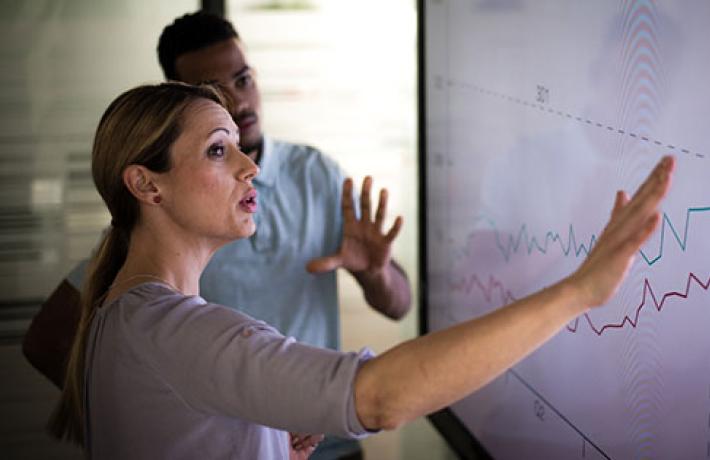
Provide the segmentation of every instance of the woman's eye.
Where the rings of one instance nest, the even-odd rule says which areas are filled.
[[[225,147],[222,145],[217,144],[210,146],[208,150],[208,156],[213,157],[220,158],[224,157],[225,153]]]

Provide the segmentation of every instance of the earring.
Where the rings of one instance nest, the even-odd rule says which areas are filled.
[[[156,204],[160,204],[161,202],[162,201],[160,196],[158,195],[154,197],[153,198],[153,202]]]

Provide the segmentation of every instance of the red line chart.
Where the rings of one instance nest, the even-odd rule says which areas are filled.
[[[652,307],[659,312],[663,309],[668,299],[675,298],[687,299],[690,294],[691,286],[696,285],[706,292],[710,287],[710,275],[705,282],[695,273],[689,272],[684,290],[678,291],[670,291],[660,294],[655,292],[648,278],[644,278],[642,295],[640,302],[632,315],[626,315],[618,322],[599,325],[595,324],[589,313],[585,313],[566,326],[566,330],[571,333],[578,333],[581,322],[586,323],[597,336],[601,336],[604,332],[615,329],[621,329],[625,327],[637,328],[642,310],[647,307]],[[500,302],[497,306],[502,306],[514,302],[516,298],[509,289],[505,287],[504,283],[497,279],[493,275],[489,275],[487,281],[474,274],[450,282],[449,287],[453,290],[469,294],[477,291],[481,293],[486,301],[493,304],[497,293]]]

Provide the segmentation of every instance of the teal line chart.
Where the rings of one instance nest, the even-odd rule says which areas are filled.
[[[567,325],[566,330],[571,333],[578,332],[580,322],[583,318],[591,329],[597,336],[601,336],[605,331],[613,329],[621,329],[628,326],[634,329],[637,328],[642,310],[648,305],[653,306],[658,313],[664,308],[666,301],[671,298],[687,299],[690,294],[691,286],[696,285],[706,292],[710,287],[710,275],[705,282],[695,273],[689,272],[684,290],[680,291],[669,291],[662,294],[656,294],[648,278],[644,278],[642,298],[633,315],[625,315],[621,321],[614,323],[609,323],[599,326],[595,325],[588,313],[575,319],[572,323]],[[475,290],[480,291],[488,302],[492,302],[494,292],[498,292],[503,301],[499,306],[503,306],[518,299],[507,289],[501,281],[490,275],[485,283],[481,278],[473,274],[448,283],[451,289],[469,294]]]
[[[700,152],[681,147],[676,144],[661,141],[652,137],[622,128],[618,128],[609,124],[572,114],[572,113],[547,106],[546,103],[541,103],[531,102],[522,98],[512,96],[481,87],[474,84],[449,79],[447,83],[449,87],[456,87],[493,97],[533,109],[539,110],[544,113],[555,115],[570,120],[574,120],[580,123],[608,131],[623,136],[627,136],[635,140],[654,145],[659,148],[664,149],[666,153],[678,152],[683,154],[687,157],[693,157],[699,159],[708,159],[710,156]]]
[[[535,251],[544,254],[548,253],[551,245],[557,244],[564,255],[574,254],[575,257],[589,254],[598,237],[594,234],[587,241],[579,243],[573,224],[569,225],[568,230],[565,236],[556,231],[550,230],[546,232],[544,238],[539,238],[529,233],[527,224],[523,223],[516,234],[507,234],[507,239],[503,236],[496,223],[492,218],[485,216],[479,216],[475,221],[484,221],[492,228],[495,234],[497,247],[507,263],[510,259],[512,254],[519,252],[522,247],[528,256]],[[683,252],[687,249],[688,238],[691,216],[698,214],[710,213],[710,206],[705,207],[695,207],[687,208],[685,221],[680,233],[667,213],[663,212],[660,232],[659,247],[656,255],[650,256],[642,250],[638,250],[646,265],[651,266],[663,258],[667,229]]]

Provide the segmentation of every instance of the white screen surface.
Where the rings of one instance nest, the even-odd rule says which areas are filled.
[[[710,1],[617,1],[431,0],[424,3],[424,66],[426,150],[426,319],[429,330],[436,330],[481,314],[540,289],[571,273],[580,263],[606,223],[617,188],[633,192],[661,156],[675,154],[678,163],[671,192],[662,205],[663,220],[654,236],[644,245],[619,292],[609,304],[575,320],[538,351],[479,392],[452,406],[453,412],[495,458],[710,458],[710,206],[710,21]]]

